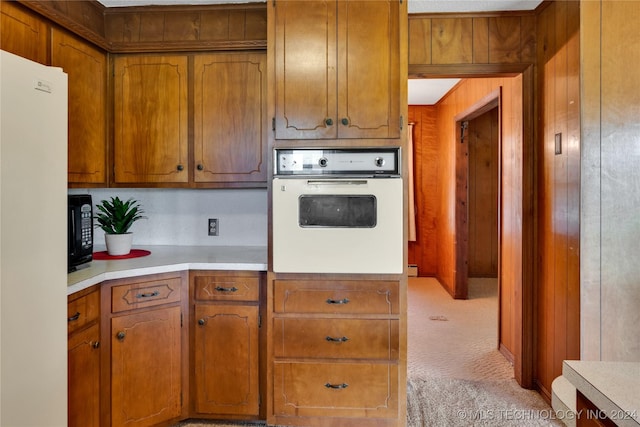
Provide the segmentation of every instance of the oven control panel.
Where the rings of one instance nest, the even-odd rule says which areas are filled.
[[[303,148],[299,149],[275,149],[275,175],[279,176],[322,175],[374,176],[400,176],[400,148],[362,148],[342,149]]]

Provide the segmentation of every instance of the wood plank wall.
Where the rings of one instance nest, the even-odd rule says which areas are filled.
[[[536,18],[534,12],[521,12],[517,14],[508,12],[491,14],[441,14],[437,15],[413,14],[409,16],[409,65],[496,64],[534,63],[535,59],[535,26]]]
[[[261,3],[173,6],[149,6],[118,8],[106,8],[95,0],[64,0],[50,1],[18,0],[22,4],[111,53],[179,51],[195,50],[199,51],[232,50],[266,50],[266,27],[267,23],[266,4]],[[1,0],[4,4],[8,0]]]
[[[414,150],[414,186],[416,218],[416,241],[408,243],[408,263],[418,265],[418,275],[424,277],[435,276],[437,272],[437,209],[439,197],[438,174],[439,155],[436,134],[436,106],[410,105],[408,109],[409,122],[414,122],[413,142]]]
[[[551,397],[551,382],[562,373],[562,359],[580,359],[580,313],[579,252],[580,166],[580,114],[579,5],[578,1],[554,1],[541,12],[538,21],[537,49],[538,89],[537,98],[539,102],[538,120],[537,187],[538,258],[539,264],[537,271],[537,330],[535,375],[537,386],[548,401]]]

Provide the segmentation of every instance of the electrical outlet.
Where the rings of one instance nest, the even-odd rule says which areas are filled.
[[[219,232],[218,223],[218,219],[216,218],[212,218],[208,220],[208,235],[211,236],[218,236]]]

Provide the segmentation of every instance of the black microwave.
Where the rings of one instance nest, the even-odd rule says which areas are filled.
[[[68,272],[74,271],[92,261],[93,249],[93,211],[91,195],[68,195]]]

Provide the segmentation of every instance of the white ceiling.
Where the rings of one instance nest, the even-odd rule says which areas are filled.
[[[408,13],[428,13],[461,12],[497,11],[514,10],[534,10],[543,0],[408,0]],[[155,5],[171,5],[180,4],[184,5],[237,3],[260,2],[260,0],[97,0],[107,7]]]
[[[435,13],[458,12],[483,12],[517,10],[534,10],[543,0],[408,0],[408,13]],[[460,79],[410,79],[408,87],[408,105],[433,105],[457,83]],[[185,5],[239,3],[260,2],[253,0],[97,0],[107,7],[137,6],[154,5],[174,5],[178,4]]]

